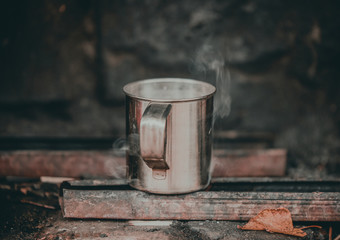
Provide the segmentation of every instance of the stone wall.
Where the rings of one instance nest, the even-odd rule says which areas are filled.
[[[140,79],[159,77],[180,77],[193,78],[215,83],[216,74],[197,63],[197,55],[207,47],[213,49],[207,60],[222,59],[225,73],[230,73],[231,85],[231,111],[229,117],[216,120],[216,130],[257,131],[275,133],[275,146],[288,148],[296,161],[291,164],[302,164],[322,169],[326,167],[333,170],[338,163],[339,143],[340,104],[339,87],[340,20],[338,16],[340,5],[337,1],[279,1],[248,0],[208,1],[199,0],[169,1],[152,0],[144,1],[131,0],[103,1],[38,1],[5,1],[0,10],[1,25],[0,44],[0,137],[124,137],[125,120],[123,87],[126,83]]]

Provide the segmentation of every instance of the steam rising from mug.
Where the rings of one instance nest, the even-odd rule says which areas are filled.
[[[217,89],[214,99],[214,120],[217,117],[221,118],[225,118],[229,115],[231,107],[230,86],[230,73],[226,63],[225,57],[221,51],[219,51],[210,44],[205,44],[201,49],[197,51],[194,61],[194,66],[199,75],[199,77],[203,77],[205,81],[211,81],[215,80],[215,85]]]
[[[226,54],[222,51],[218,51],[212,44],[204,44],[196,53],[194,58],[193,65],[195,71],[200,79],[210,82],[214,82],[217,89],[217,91],[214,97],[214,103],[213,122],[215,122],[216,118],[226,118],[230,114],[231,106],[231,102],[230,89],[231,85],[230,74],[227,64],[228,62],[225,58]],[[124,156],[126,151],[130,149],[132,150],[136,147],[132,146],[129,146],[125,138],[118,138],[113,144],[113,151],[115,155],[120,156]]]
[[[129,150],[129,147],[126,139],[122,137],[116,139],[113,144],[112,147],[114,156],[120,157],[125,156],[127,150]]]

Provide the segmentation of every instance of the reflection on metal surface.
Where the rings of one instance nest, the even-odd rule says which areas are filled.
[[[165,150],[166,152],[167,124],[167,119],[170,113],[171,109],[171,104],[156,104],[150,103],[147,107],[142,117],[140,125],[140,146],[141,156],[145,162],[150,168],[155,169],[170,169],[166,161]]]
[[[192,192],[202,189],[209,185],[210,179],[210,171],[212,135],[213,101],[213,95],[216,89],[210,84],[193,80],[183,79],[167,79],[147,80],[131,83],[124,87],[126,95],[126,119],[127,135],[130,147],[127,153],[128,177],[129,184],[133,187],[144,191],[162,194],[174,194]]]
[[[153,178],[158,180],[162,180],[166,179],[166,170],[160,169],[153,169],[152,172]]]

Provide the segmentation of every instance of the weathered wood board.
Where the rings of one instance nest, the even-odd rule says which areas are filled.
[[[216,191],[204,191],[183,195],[156,195],[134,190],[117,190],[101,189],[93,190],[63,189],[63,196],[60,200],[63,216],[67,218],[80,218],[117,219],[152,220],[248,220],[262,210],[268,208],[273,208],[284,207],[290,210],[294,221],[340,221],[340,192],[334,192],[238,192]]]
[[[114,156],[113,151],[104,150],[88,151],[83,150],[75,151],[60,151],[38,150],[27,150],[23,151],[0,151],[0,176],[11,176],[34,177],[46,176],[69,177],[89,177],[124,178],[126,175],[126,162],[125,157]],[[215,150],[212,162],[212,177],[250,177],[273,176],[284,176],[286,168],[286,150],[282,149],[240,150]]]

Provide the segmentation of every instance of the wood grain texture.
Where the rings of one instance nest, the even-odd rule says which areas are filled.
[[[290,210],[294,221],[340,221],[340,193],[336,192],[289,193],[283,192],[236,192],[214,191],[198,192],[185,195],[155,195],[133,190],[85,190],[63,189],[63,198],[60,199],[63,215],[67,218],[88,218],[111,219],[158,220],[248,220],[263,209],[272,208],[284,207]]]
[[[126,170],[126,162],[124,157],[114,157],[112,151],[86,151],[82,150],[78,151],[60,151],[38,150],[27,150],[23,151],[4,151],[0,152],[0,176],[14,176],[35,177],[46,176],[69,177],[99,177],[124,178]]]
[[[35,177],[45,176],[68,177],[89,177],[124,178],[126,175],[126,162],[125,157],[114,156],[113,151],[105,150],[87,151],[83,150],[75,151],[59,151],[37,150],[27,150],[23,151],[0,151],[0,176],[12,176]],[[268,149],[264,150],[215,150],[212,162],[213,168],[212,177],[247,177],[280,176],[284,176],[286,167],[286,150],[282,149]]]

